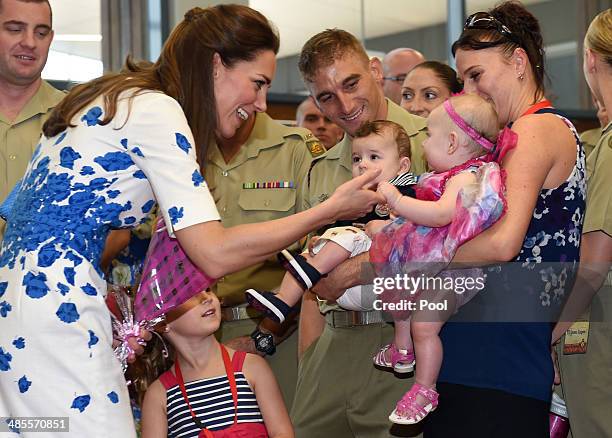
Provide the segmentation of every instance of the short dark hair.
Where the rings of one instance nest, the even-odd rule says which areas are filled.
[[[53,18],[52,13],[52,9],[49,0],[16,0],[18,1],[26,3],[46,3],[49,8],[50,20],[50,26],[52,27]],[[2,12],[3,6],[2,0],[0,0],[0,13]]]
[[[355,36],[348,32],[340,29],[335,28],[323,31],[310,38],[304,45],[301,51],[298,64],[299,69],[305,81],[312,82],[318,70],[333,64],[335,60],[340,59],[349,53],[353,54],[362,59],[364,63],[368,63],[369,59],[367,54],[362,44]]]
[[[418,69],[428,69],[434,72],[434,73],[445,85],[451,93],[460,93],[463,89],[463,85],[458,79],[456,71],[448,65],[438,61],[426,61],[419,64],[412,68],[411,71]]]
[[[477,50],[500,46],[505,54],[510,56],[518,46],[525,50],[529,59],[536,84],[536,95],[534,101],[541,95],[545,95],[545,76],[543,40],[538,20],[520,3],[513,1],[507,1],[488,11],[489,15],[502,24],[512,33],[512,40],[494,28],[474,28],[464,29],[459,38],[452,46],[453,57],[458,49]]]
[[[377,121],[366,122],[358,129],[353,138],[361,138],[369,136],[373,134],[381,136],[385,130],[391,130],[394,139],[397,145],[399,156],[404,157],[411,158],[410,149],[410,139],[403,127],[397,123],[387,120],[375,120]]]

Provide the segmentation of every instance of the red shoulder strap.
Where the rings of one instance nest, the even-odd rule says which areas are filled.
[[[237,424],[237,411],[238,407],[237,386],[235,380],[234,372],[232,368],[232,362],[230,361],[229,354],[227,350],[223,344],[219,343],[224,364],[232,395],[234,406],[234,424]],[[236,353],[233,355],[236,356]]]
[[[166,390],[168,390],[173,387],[180,384],[179,383],[174,375],[169,369],[158,378]]]
[[[235,373],[236,372],[241,372],[244,362],[247,353],[243,351],[235,351],[232,358],[232,367]]]

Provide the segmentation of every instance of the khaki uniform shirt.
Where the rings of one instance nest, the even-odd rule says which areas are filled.
[[[612,333],[612,268],[599,291],[594,296],[587,315],[589,321],[586,354],[562,354],[564,342],[558,346],[563,395],[569,412],[572,436],[576,438],[584,438],[610,436],[608,432],[612,430],[612,376],[610,369],[612,362],[612,351],[610,347],[610,338]],[[612,122],[606,127],[600,140],[587,158],[587,205],[583,227],[583,234],[591,232],[601,231],[612,237],[612,173]]]
[[[205,178],[213,197],[225,227],[231,227],[235,225],[268,221],[288,216],[301,211],[303,205],[301,185],[306,178],[314,154],[323,152],[321,144],[306,128],[287,127],[271,119],[266,113],[257,113],[253,129],[247,141],[230,163],[226,163],[218,147],[214,145],[209,149],[205,166]],[[222,277],[213,289],[225,307],[245,303],[244,291],[249,288],[271,290],[279,285],[285,272],[275,257],[235,273]],[[297,242],[291,249],[299,249]]]
[[[305,208],[310,208],[326,200],[338,186],[352,178],[352,142],[350,136],[346,135],[339,143],[315,161],[308,176],[308,185],[304,196]],[[411,147],[411,166],[410,171],[419,176],[426,171],[426,162],[421,144],[426,138],[426,120],[418,116],[412,115],[394,103],[387,99],[388,109],[387,120],[395,122],[402,126],[410,137]],[[336,305],[332,307],[322,304],[321,310],[324,314],[327,310],[340,309]]]
[[[587,206],[583,228],[583,234],[593,231],[602,231],[612,237],[612,192],[610,189],[612,186],[612,175],[610,171],[612,168],[612,122],[610,122],[603,131],[602,137],[590,154],[588,155],[586,164],[587,168]],[[609,274],[607,282],[610,283],[610,278],[612,274]]]
[[[42,134],[42,126],[53,109],[63,98],[66,94],[51,86],[47,81],[42,81],[38,90],[13,122],[9,121],[0,113],[0,203],[4,200],[16,184],[23,176],[30,160]],[[0,218],[0,240],[1,242],[5,224]]]
[[[602,129],[598,128],[594,128],[583,132],[580,135],[580,139],[582,143],[585,152],[585,156],[588,157],[593,149],[598,142],[602,135]]]

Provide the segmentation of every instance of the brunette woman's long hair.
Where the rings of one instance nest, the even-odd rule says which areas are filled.
[[[177,100],[184,112],[195,139],[198,162],[203,165],[207,146],[214,141],[214,134],[217,127],[217,116],[214,91],[213,68],[213,55],[218,53],[224,65],[229,68],[241,61],[252,61],[260,52],[270,50],[278,54],[279,38],[269,21],[260,13],[246,6],[238,5],[218,5],[204,9],[197,7],[188,11],[166,41],[158,60],[154,64],[134,61],[128,56],[124,69],[118,73],[111,73],[75,87],[70,92],[55,108],[43,127],[44,136],[51,137],[75,125],[71,123],[72,119],[100,95],[104,96],[104,117],[100,124],[107,125],[116,114],[118,96],[127,90],[143,91],[150,90],[160,91]]]

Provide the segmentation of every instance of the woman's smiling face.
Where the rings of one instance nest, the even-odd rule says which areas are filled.
[[[215,64],[214,71],[214,89],[217,113],[217,136],[223,138],[231,138],[242,124],[256,112],[266,112],[266,101],[267,93],[275,73],[276,59],[274,52],[269,50],[258,53],[252,61],[238,61],[230,68],[223,65],[219,56],[215,55],[214,60]]]

